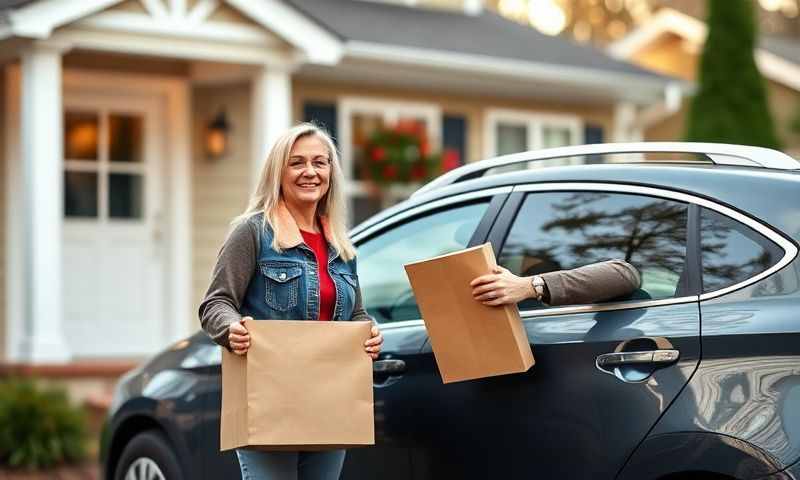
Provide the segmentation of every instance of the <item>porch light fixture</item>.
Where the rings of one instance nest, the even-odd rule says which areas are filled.
[[[225,156],[228,152],[229,140],[228,135],[230,130],[230,126],[227,119],[225,111],[221,110],[207,126],[205,134],[205,149],[207,156],[210,160],[217,160]]]

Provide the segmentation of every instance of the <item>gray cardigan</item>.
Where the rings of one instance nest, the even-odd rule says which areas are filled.
[[[217,344],[228,347],[228,326],[242,318],[239,311],[251,278],[255,272],[260,245],[258,227],[254,222],[242,222],[234,228],[220,249],[209,287],[199,307],[199,316],[202,327]],[[553,306],[559,305],[592,303],[630,294],[640,286],[640,277],[636,268],[620,259],[588,265],[571,270],[552,272],[541,274],[549,293],[549,304]],[[354,320],[372,320],[363,308],[361,293],[357,288]]]

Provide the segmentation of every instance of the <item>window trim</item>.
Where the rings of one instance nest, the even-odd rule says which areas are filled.
[[[570,145],[581,145],[584,141],[583,133],[584,123],[580,117],[575,115],[552,113],[546,113],[537,111],[508,109],[490,109],[485,113],[484,124],[484,158],[497,157],[497,128],[499,124],[506,123],[526,126],[526,135],[527,151],[535,150],[544,148],[543,143],[543,132],[545,127],[569,128],[572,137]]]
[[[684,299],[696,298],[703,301],[719,297],[754,284],[780,270],[793,261],[798,256],[798,249],[796,245],[772,227],[729,207],[695,195],[659,188],[625,184],[584,182],[567,182],[563,183],[547,183],[520,185],[514,187],[514,192],[535,192],[579,190],[586,191],[597,191],[617,193],[631,193],[679,201],[707,208],[746,225],[775,243],[784,250],[784,255],[775,265],[764,271],[741,282],[722,289],[693,296],[682,297],[674,299],[672,303],[685,303]],[[629,303],[652,304],[652,301],[632,301]],[[585,311],[581,306],[567,307],[578,311]],[[535,310],[537,311],[551,311],[556,309]],[[598,309],[590,311],[604,311]],[[605,304],[611,306],[616,304]]]
[[[428,138],[432,148],[436,150],[441,149],[442,113],[440,106],[434,103],[426,102],[406,102],[393,98],[361,96],[343,96],[336,100],[340,155],[345,181],[345,188],[349,199],[366,196],[366,180],[356,179],[354,173],[355,163],[353,145],[353,126],[352,122],[354,114],[373,114],[381,117],[385,122],[394,123],[402,116],[417,116],[425,119],[427,128]]]

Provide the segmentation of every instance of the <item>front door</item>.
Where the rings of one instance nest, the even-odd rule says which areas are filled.
[[[165,256],[161,222],[162,194],[161,176],[163,116],[161,104],[156,97],[137,95],[128,96],[93,94],[66,91],[65,95],[64,118],[64,227],[63,231],[64,327],[70,350],[75,357],[112,356],[136,356],[153,352],[163,343],[167,324],[164,311],[164,272]]]
[[[690,207],[686,203],[623,191],[537,191],[512,193],[490,235],[499,263],[520,276],[572,268],[608,259],[624,259],[637,267],[643,278],[642,289],[615,304],[595,304],[574,308],[549,308],[530,299],[519,304],[536,363],[528,372],[442,385],[430,346],[426,346],[418,375],[429,380],[418,382],[415,394],[417,448],[412,451],[415,479],[456,478],[471,479],[506,478],[612,479],[686,383],[700,360],[699,313],[696,298],[688,293],[687,229]],[[659,362],[642,360],[647,353],[659,350],[680,352],[677,360],[664,353]],[[620,355],[625,352],[643,352],[640,356]]]

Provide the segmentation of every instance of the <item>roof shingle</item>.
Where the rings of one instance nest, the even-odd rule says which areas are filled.
[[[458,12],[428,10],[384,3],[359,0],[284,0],[344,40],[356,41],[494,57],[540,63],[602,70],[612,72],[660,77],[654,73],[625,62],[614,59],[604,52],[591,46],[580,45],[560,37],[547,36],[531,28],[506,19],[493,12],[485,10],[479,15],[468,15]]]

